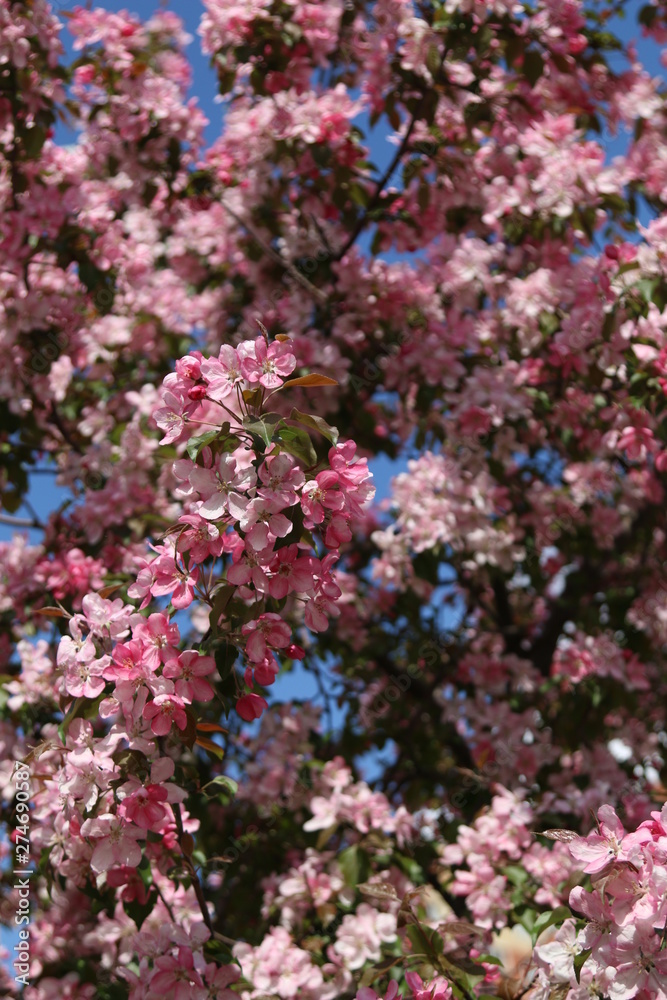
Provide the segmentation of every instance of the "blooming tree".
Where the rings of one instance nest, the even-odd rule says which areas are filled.
[[[667,998],[667,677],[667,522],[667,89],[640,65],[633,35],[648,49],[667,41],[667,5],[559,0],[251,0],[203,0],[199,43],[215,69],[225,110],[220,137],[207,147],[178,17],[164,8],[148,19],[79,6],[65,17],[44,0],[0,0],[0,451],[0,520],[16,532],[0,545],[0,822],[0,916],[18,940],[0,975],[3,995],[31,1000],[378,1000]],[[283,702],[272,693],[277,676],[312,676],[319,696]],[[42,521],[27,491],[50,475],[66,499]],[[376,504],[369,460],[397,462],[389,496]],[[370,162],[371,129],[393,143],[386,168]],[[73,145],[57,143],[58,121],[76,130]],[[63,31],[73,38],[75,62],[64,59]]]

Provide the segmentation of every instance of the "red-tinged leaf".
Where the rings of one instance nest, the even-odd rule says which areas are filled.
[[[254,389],[250,390],[243,390],[242,395],[245,402],[252,406],[257,406],[261,400],[261,396],[262,394],[261,389]]]
[[[215,723],[203,721],[198,722],[196,727],[199,732],[215,732],[224,733],[229,732],[221,726]]]
[[[199,746],[220,759],[224,758],[225,753],[224,749],[214,742],[202,736],[203,737],[198,736],[195,740],[195,744]]]
[[[317,373],[311,373],[311,374],[293,379],[284,384],[289,387],[294,386],[312,387],[338,385],[337,381],[325,375]]]
[[[103,588],[98,591],[99,596],[105,599],[112,595],[115,592],[123,585],[118,583],[116,584],[109,585]]]
[[[194,850],[195,844],[194,839],[190,833],[186,832],[180,837],[180,845],[184,855],[190,857]]]
[[[279,334],[275,336],[275,340],[282,343],[291,341],[291,338],[287,335],[283,334]]]
[[[34,613],[53,618],[66,618],[68,619],[72,617],[70,614],[63,609],[55,607],[44,607],[46,608],[36,609]]]

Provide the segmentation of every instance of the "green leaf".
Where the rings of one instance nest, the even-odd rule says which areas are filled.
[[[560,906],[550,912],[540,914],[533,925],[532,932],[535,941],[540,933],[552,925],[561,923],[572,916],[570,909],[566,906]]]
[[[38,125],[34,125],[33,127],[24,129],[19,133],[21,146],[26,158],[31,159],[38,157],[43,147],[46,140],[46,133],[45,129]]]
[[[123,903],[123,907],[126,913],[135,923],[139,930],[146,918],[154,911],[157,898],[157,893],[150,893],[145,904],[141,904],[136,901],[128,902]]]
[[[321,373],[311,373],[304,376],[300,376],[290,380],[283,385],[286,387],[300,386],[305,387],[315,387],[332,386],[338,384],[337,380]]]
[[[658,10],[657,7],[650,5],[645,5],[639,12],[638,20],[640,24],[647,28],[651,28],[658,14]]]
[[[219,622],[225,611],[236,589],[233,585],[226,584],[216,591],[209,617],[210,626],[214,634],[220,634],[220,629]]]
[[[302,461],[306,467],[313,467],[317,462],[317,455],[310,437],[307,432],[299,428],[283,425],[278,427],[273,438],[279,443],[282,449]]]
[[[426,881],[423,869],[414,859],[398,854],[394,854],[394,859],[399,867],[413,883],[420,885]]]
[[[528,880],[529,876],[528,871],[517,865],[509,865],[501,868],[501,871],[514,886],[521,886]]]
[[[221,760],[225,757],[225,749],[206,736],[197,734],[194,744],[205,750],[210,754]]]
[[[13,515],[21,507],[22,501],[22,496],[19,492],[9,489],[11,490],[5,490],[0,496],[0,508]]]
[[[192,461],[196,461],[201,449],[206,445],[217,439],[220,435],[220,429],[216,428],[189,439],[186,450],[188,455]]]
[[[434,81],[437,82],[441,66],[441,57],[437,47],[433,45],[429,47],[426,57],[426,66]]]
[[[293,408],[290,415],[290,419],[296,420],[312,429],[315,429],[334,445],[338,444],[339,432],[337,428],[330,425],[321,417],[300,412],[297,408]]]
[[[267,422],[266,417],[262,418],[256,419],[245,418],[243,422],[243,426],[249,433],[253,435],[253,438],[257,438],[267,447],[271,444],[274,432],[274,426],[272,422]]]
[[[99,705],[105,695],[103,694],[93,700],[83,697],[76,698],[68,710],[64,718],[58,727],[58,734],[64,744],[66,737],[71,722],[77,717],[92,718],[98,714]]]
[[[508,66],[512,66],[523,53],[525,49],[525,41],[514,34],[505,44],[505,56]]]
[[[356,887],[360,880],[359,869],[360,869],[359,858],[359,851],[358,846],[354,845],[345,849],[338,857],[338,863],[345,882],[349,887]]]
[[[523,70],[523,74],[526,78],[533,88],[544,71],[544,61],[542,55],[536,50],[530,49],[524,54]]]
[[[349,187],[349,194],[352,201],[356,204],[363,208],[367,207],[370,197],[368,190],[359,183],[357,182],[352,182]]]
[[[383,240],[383,233],[378,227],[375,231],[371,244],[370,251],[373,256],[376,256],[380,251],[382,246]]]
[[[581,952],[574,957],[574,967],[577,983],[580,983],[580,975],[581,969],[586,961],[590,956],[592,952],[592,949],[588,949]]]
[[[202,787],[201,791],[206,793],[208,798],[212,798],[219,795],[224,794],[227,799],[233,798],[236,794],[238,790],[238,786],[237,782],[225,775],[218,775]]]
[[[233,668],[238,656],[238,650],[232,643],[224,642],[223,644],[216,647],[214,651],[214,657],[219,674],[224,679],[230,672]]]

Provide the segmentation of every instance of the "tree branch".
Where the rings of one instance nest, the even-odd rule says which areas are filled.
[[[185,849],[182,842],[185,834],[182,821],[182,817],[179,802],[174,802],[172,807],[176,823],[179,841],[184,863],[190,877],[200,910],[205,923],[212,936],[214,935],[214,931],[213,926],[204,895],[200,879],[189,853]]]
[[[0,523],[15,527],[20,527],[33,528],[43,530],[45,526],[36,518],[15,517],[11,515],[3,513],[0,513]]]
[[[393,175],[402,157],[405,153],[413,131],[420,114],[424,101],[424,94],[421,99],[411,118],[400,145],[385,172],[377,183],[375,191],[364,211],[357,221],[350,235],[334,258],[335,262],[341,260],[353,245],[367,224],[370,212],[377,207],[385,187]]]
[[[254,228],[250,223],[240,217],[225,201],[221,200],[221,205],[228,213],[252,238],[269,257],[287,271],[290,275],[319,305],[327,305],[328,297],[325,293],[315,286],[288,261],[284,260]]]

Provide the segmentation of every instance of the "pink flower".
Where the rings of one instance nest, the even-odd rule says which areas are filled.
[[[356,1000],[383,1000],[371,987],[362,987],[357,991]],[[385,995],[384,1000],[395,1000],[398,996],[398,985],[396,981],[392,981],[389,986]]]
[[[209,963],[205,969],[205,979],[209,988],[208,996],[216,1000],[238,1000],[239,993],[226,988],[232,983],[237,982],[241,975],[240,970],[237,966],[232,965],[226,966],[218,966],[214,963]]]
[[[81,825],[81,836],[88,838],[96,838],[97,840],[90,862],[91,869],[99,874],[113,867],[120,867],[125,865],[136,868],[141,860],[141,849],[136,840],[143,836],[142,831],[124,823],[120,817],[109,812],[87,820]]]
[[[146,704],[143,710],[143,717],[147,720],[152,720],[151,727],[154,734],[158,736],[163,736],[170,732],[173,722],[181,731],[187,727],[187,718],[184,701],[179,696],[168,694],[160,694]]]
[[[243,376],[237,351],[229,345],[223,345],[220,349],[218,358],[205,359],[201,364],[201,375],[207,384],[209,397],[219,402],[225,399],[233,390],[236,385],[243,381]]]
[[[241,530],[246,532],[246,544],[258,551],[272,545],[275,539],[285,537],[292,531],[293,526],[292,521],[282,513],[283,505],[278,501],[269,499],[259,496],[250,501],[243,509],[236,509],[230,496],[230,512],[238,519]]]
[[[257,683],[263,686],[271,686],[275,681],[276,676],[279,671],[279,665],[273,656],[269,656],[261,663],[256,665],[254,673]]]
[[[155,971],[150,981],[150,991],[152,995],[161,995],[170,1000],[206,1000],[208,992],[204,987],[202,979],[194,966],[194,958],[191,948],[181,946],[178,950],[178,958],[167,955],[158,957],[155,961]]]
[[[258,618],[247,623],[242,627],[243,636],[247,636],[246,651],[249,659],[253,662],[258,663],[264,660],[268,652],[268,647],[283,648],[290,644],[291,632],[289,626],[276,613],[265,613]]]
[[[426,984],[416,972],[408,972],[406,975],[406,981],[412,992],[413,1000],[450,1000],[452,993],[451,985],[444,977],[439,976]]]
[[[236,702],[236,710],[239,715],[244,721],[251,722],[260,717],[265,709],[268,708],[268,703],[265,699],[258,695],[253,693],[242,695]]]
[[[301,506],[305,516],[304,524],[309,528],[321,523],[324,519],[326,511],[340,510],[344,507],[345,499],[339,488],[339,475],[334,471],[330,469],[318,474],[315,479],[310,481],[304,485],[302,492]]]
[[[167,551],[162,551],[155,563],[155,581],[150,589],[154,596],[170,595],[172,605],[178,609],[183,609],[189,606],[194,598],[194,590],[199,578],[199,568],[186,569],[178,565],[173,555]]]
[[[260,468],[260,479],[263,485],[258,491],[259,495],[266,498],[277,502],[283,507],[290,506],[298,503],[297,491],[305,484],[305,475],[290,456],[283,454],[269,457]]]
[[[155,662],[152,650],[146,648],[143,642],[137,639],[133,639],[128,642],[118,644],[114,647],[111,658],[112,662],[104,670],[103,675],[106,680],[125,681],[134,680],[147,677],[150,672],[157,669],[159,661]],[[153,662],[155,666],[149,666],[149,662]]]
[[[269,594],[275,599],[283,599],[290,591],[304,593],[313,589],[314,581],[310,558],[298,556],[300,551],[296,543],[279,549],[269,566],[271,574],[268,585]]]
[[[257,337],[254,342],[254,350],[251,342],[245,342],[239,346],[239,355],[243,374],[250,383],[259,383],[269,389],[279,388],[283,383],[284,378],[293,372],[296,366],[296,359],[288,343],[274,342],[267,347],[264,337]]]
[[[143,640],[145,647],[144,653],[147,665],[153,670],[157,669],[160,662],[164,662],[176,654],[176,648],[180,641],[180,632],[177,624],[170,622],[167,616],[161,613],[154,613],[145,618],[141,615],[133,615],[131,619],[133,638]]]
[[[189,475],[189,482],[203,500],[198,505],[198,515],[208,520],[219,520],[228,514],[237,519],[244,514],[248,504],[248,498],[238,491],[246,490],[254,485],[256,479],[255,470],[251,467],[237,471],[236,461],[231,455],[220,455],[213,468],[194,468]]]
[[[193,410],[196,404],[186,403],[185,398],[167,390],[162,393],[163,406],[155,411],[153,416],[158,427],[165,432],[159,444],[171,444],[179,439],[185,428],[185,415]]]
[[[177,546],[177,552],[190,551],[192,560],[197,564],[204,562],[209,556],[219,556],[223,550],[223,544],[218,528],[204,519],[198,514],[188,515],[184,514],[179,519],[179,523],[191,526],[178,535]]]
[[[159,832],[168,814],[164,804],[168,799],[167,789],[160,785],[150,784],[144,787],[142,786],[123,800],[121,807],[122,815],[138,827]]]
[[[212,699],[214,695],[213,687],[203,678],[215,671],[215,662],[212,657],[202,656],[193,650],[186,650],[178,656],[169,660],[163,670],[163,676],[175,680],[175,692],[185,702],[190,703],[195,700],[204,702]]]
[[[591,834],[585,838],[577,838],[568,844],[569,851],[576,860],[585,863],[584,872],[591,874],[599,874],[616,860],[621,855],[621,845],[625,832],[623,827],[613,808],[608,805],[603,805],[598,811],[598,818],[600,826],[600,834]]]

